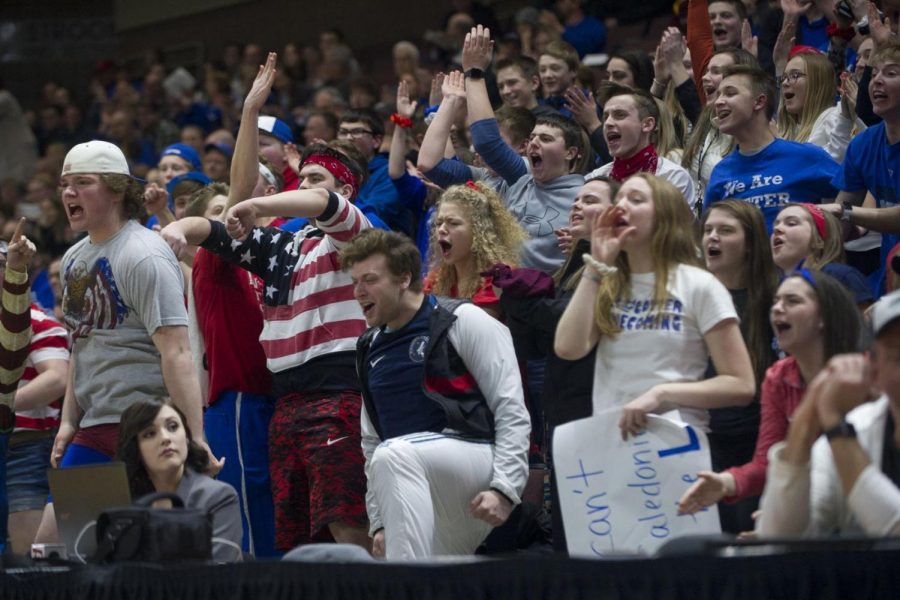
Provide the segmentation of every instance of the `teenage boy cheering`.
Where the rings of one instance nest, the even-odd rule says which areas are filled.
[[[776,104],[776,92],[774,82],[770,76],[760,69],[744,65],[734,65],[725,68],[715,105],[720,132],[733,136],[737,147],[713,169],[706,191],[703,208],[707,209],[716,202],[727,199],[739,199],[754,204],[762,211],[770,231],[777,214],[785,204],[796,202],[818,203],[835,197],[839,191],[831,182],[841,168],[821,147],[775,138],[769,126]]]
[[[587,181],[602,175],[621,182],[637,172],[648,172],[667,179],[681,191],[689,205],[693,208],[695,200],[695,184],[686,170],[679,165],[657,154],[653,144],[656,138],[661,115],[655,100],[645,91],[616,84],[605,84],[600,93],[603,110],[603,135],[613,160],[587,175]]]

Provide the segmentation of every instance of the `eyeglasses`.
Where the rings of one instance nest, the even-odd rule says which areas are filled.
[[[786,82],[794,83],[800,78],[806,77],[806,74],[798,71],[792,71],[782,75],[779,79],[779,83],[783,85]]]
[[[355,129],[346,129],[342,128],[338,130],[338,137],[349,137],[355,139],[361,138],[365,135],[373,135],[373,131],[359,128]]]

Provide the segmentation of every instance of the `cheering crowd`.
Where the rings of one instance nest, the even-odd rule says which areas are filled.
[[[566,552],[552,457],[553,430],[566,422],[613,411],[623,439],[642,433],[652,413],[701,429],[709,439],[712,470],[700,472],[677,506],[686,515],[718,503],[722,531],[737,535],[898,535],[900,516],[900,291],[894,292],[900,267],[900,40],[892,30],[900,6],[853,0],[692,0],[680,3],[686,25],[666,27],[653,54],[615,49],[598,69],[607,29],[579,0],[557,0],[550,10],[523,9],[506,34],[477,2],[447,17],[445,30],[429,33],[428,53],[406,40],[393,45],[394,81],[384,89],[362,72],[338,29],[321,33],[318,46],[263,53],[261,46],[228,44],[221,59],[207,64],[200,86],[186,71],[151,62],[139,78],[103,63],[91,81],[89,106],[77,106],[66,89],[48,82],[40,106],[25,112],[0,84],[8,141],[0,159],[4,278],[0,385],[10,550],[59,539],[44,470],[123,460],[133,496],[168,490],[213,514],[215,558],[272,557],[312,542],[335,541],[390,560],[546,548]],[[23,307],[28,281],[34,303]]]

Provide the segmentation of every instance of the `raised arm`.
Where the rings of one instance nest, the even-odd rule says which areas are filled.
[[[484,78],[467,77],[466,88],[468,119],[474,147],[485,163],[511,185],[528,172],[519,155],[501,137],[489,98]],[[485,70],[490,66],[493,43],[488,29],[478,26],[466,36],[463,52],[463,67],[467,72],[471,69]]]
[[[160,233],[163,239],[169,244],[176,256],[180,259],[186,254],[189,248],[201,245],[209,236],[211,232],[211,227],[208,219],[201,217],[187,217],[166,226]]]
[[[329,194],[327,190],[315,188],[293,190],[269,196],[248,199],[241,202],[229,209],[226,218],[226,225],[229,235],[236,239],[241,239],[250,233],[259,218],[277,216],[315,218],[321,215],[328,208]]]
[[[228,209],[239,202],[251,197],[259,176],[258,142],[258,121],[260,112],[270,94],[275,77],[277,53],[269,52],[265,65],[260,66],[259,71],[244,101],[241,120],[233,154],[230,173],[230,188],[228,200]]]
[[[462,65],[465,72],[475,68],[485,71],[490,67],[492,58],[493,42],[490,37],[490,30],[479,25],[472,28],[471,32],[466,35],[462,53]],[[495,117],[490,101],[484,77],[466,79],[468,118],[470,123]]]
[[[408,127],[404,127],[399,123],[395,123],[395,128],[391,140],[388,164],[389,177],[393,180],[399,179],[406,171],[407,133]],[[410,100],[406,81],[402,80],[398,84],[396,104],[396,114],[402,119],[412,119],[418,103]]]
[[[426,174],[437,166],[440,161],[444,158],[451,131],[452,126],[460,112],[466,110],[466,89],[463,73],[454,70],[443,79],[441,87],[443,98],[437,111],[426,132],[419,151],[417,167]]]
[[[714,52],[713,32],[709,17],[707,0],[690,0],[688,8],[687,38],[686,43],[691,53],[692,61],[693,79],[701,97],[706,102],[703,93],[702,78],[710,59]]]

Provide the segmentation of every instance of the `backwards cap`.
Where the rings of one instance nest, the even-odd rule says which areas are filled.
[[[62,170],[62,175],[81,173],[92,174],[119,174],[131,176],[127,160],[122,151],[114,144],[98,140],[95,140],[75,145],[66,155]]]

